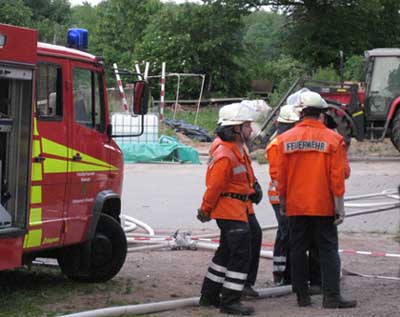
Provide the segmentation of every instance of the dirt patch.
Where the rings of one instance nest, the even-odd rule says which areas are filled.
[[[198,296],[203,278],[213,254],[211,251],[190,251],[186,250],[176,251],[162,249],[129,254],[123,269],[114,280],[102,285],[102,289],[109,287],[112,291],[105,295],[103,291],[87,294],[81,294],[73,303],[73,307],[70,303],[58,302],[48,306],[53,312],[78,311],[109,306],[156,302]],[[343,295],[349,298],[357,299],[359,303],[357,308],[340,312],[321,308],[322,296],[313,296],[313,306],[309,308],[298,308],[293,294],[281,297],[255,300],[248,302],[256,308],[256,316],[388,316],[399,316],[400,306],[399,298],[400,294],[400,281],[344,275],[341,282]],[[371,256],[348,254],[341,254],[342,265],[345,269],[366,274],[373,274],[396,277],[400,277],[400,258],[377,256]],[[400,247],[392,235],[362,234],[341,234],[340,241],[340,247],[344,249],[364,250],[400,253]],[[221,316],[218,310],[209,308],[191,307],[183,309],[152,314],[149,316],[161,316],[165,317],[180,316],[200,317],[207,316]],[[256,288],[272,287],[272,261],[262,258]],[[272,243],[274,236],[274,232],[269,232],[264,235],[264,243]]]

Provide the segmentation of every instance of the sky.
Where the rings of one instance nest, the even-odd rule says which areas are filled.
[[[84,1],[89,2],[92,6],[97,4],[103,0],[69,0],[69,1],[73,7],[75,5],[81,5]],[[170,2],[183,3],[187,1],[188,2],[200,2],[197,0],[161,0],[163,2]]]

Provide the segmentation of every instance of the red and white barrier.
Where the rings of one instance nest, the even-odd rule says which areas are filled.
[[[125,111],[125,112],[129,112],[127,101],[123,88],[122,82],[119,75],[117,65],[115,62],[113,65],[114,72],[116,77],[118,88],[120,93],[120,97],[122,105]]]
[[[160,120],[163,120],[164,116],[165,97],[165,77],[166,63],[164,62],[162,63],[161,82],[160,101]]]

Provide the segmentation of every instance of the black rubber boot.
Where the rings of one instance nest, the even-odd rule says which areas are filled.
[[[303,294],[297,293],[297,302],[299,307],[304,307],[311,306],[311,298],[309,294]]]
[[[323,308],[333,309],[340,308],[353,308],[357,306],[357,301],[353,300],[346,300],[342,297],[339,295],[335,295],[333,296],[324,296],[323,301]]]
[[[242,296],[248,297],[252,297],[254,298],[259,297],[259,293],[252,287],[254,286],[249,285],[245,285],[243,290],[242,292]]]
[[[220,304],[220,299],[218,298],[211,298],[204,295],[201,295],[199,302],[199,305],[204,307],[208,307],[212,306],[214,307],[219,308]]]
[[[222,313],[234,315],[250,315],[254,314],[255,311],[253,307],[244,305],[240,302],[236,302],[226,305],[222,305],[220,308],[220,312]]]

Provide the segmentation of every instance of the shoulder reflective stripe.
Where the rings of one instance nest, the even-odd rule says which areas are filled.
[[[40,246],[41,245],[42,233],[42,229],[37,229],[33,230],[30,230],[25,236],[24,244],[24,248],[28,248]]]
[[[221,283],[223,283],[225,279],[224,277],[220,277],[213,274],[209,272],[207,272],[206,277],[207,278],[217,283],[223,284]]]
[[[70,170],[69,168],[68,172],[80,172],[99,171],[107,171],[111,168],[112,171],[113,169],[113,168],[105,166],[101,166],[88,164],[77,162],[71,162],[73,163],[69,165]]]
[[[42,224],[42,208],[40,207],[38,208],[31,208],[30,211],[29,220],[29,224],[33,226]]]
[[[244,165],[240,165],[234,168],[233,169],[233,174],[237,174],[241,173],[246,172],[246,167]]]
[[[31,204],[40,204],[42,201],[42,187],[40,186],[31,186]]]
[[[51,158],[46,158],[46,159],[43,163],[44,169],[44,173],[63,173],[67,172],[68,161],[64,160],[55,159]]]
[[[247,273],[243,273],[231,271],[227,271],[226,276],[227,277],[236,279],[245,280],[247,279]]]
[[[213,262],[211,262],[210,267],[211,268],[216,271],[223,273],[226,273],[227,269],[227,268],[216,264]]]
[[[284,265],[273,265],[273,271],[276,272],[281,272],[285,271],[286,266]]]
[[[274,256],[273,259],[274,262],[286,262],[286,257],[284,256]]]
[[[244,284],[239,284],[231,282],[225,281],[222,286],[225,288],[237,291],[242,291],[244,287]]]
[[[45,138],[42,138],[42,140],[43,152],[46,153],[58,156],[65,158],[67,158],[68,153],[68,149],[67,147],[63,145],[50,140]]]

